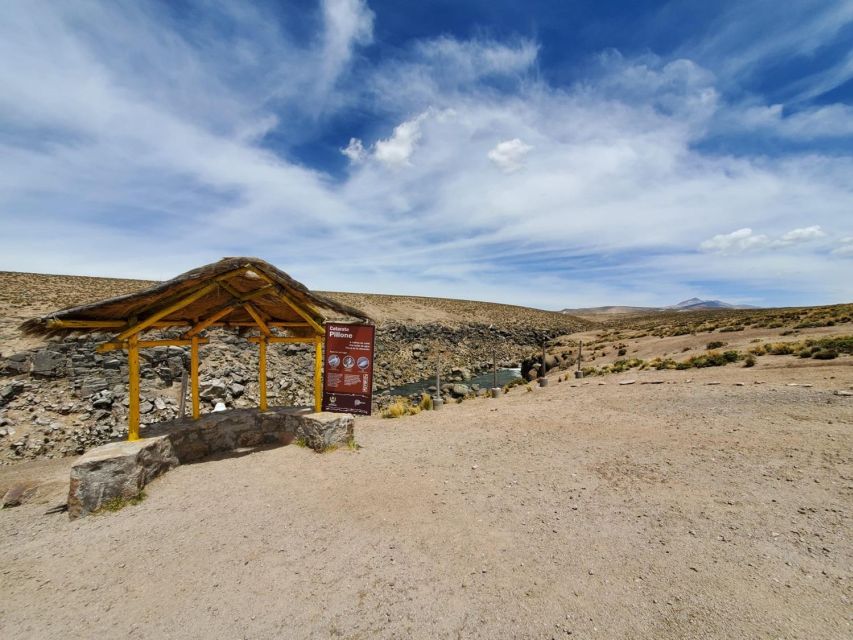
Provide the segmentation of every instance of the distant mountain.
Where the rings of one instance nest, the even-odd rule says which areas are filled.
[[[667,309],[682,310],[701,310],[724,309],[748,309],[757,307],[750,305],[737,305],[717,300],[703,300],[695,297],[680,302],[675,305],[667,307]]]
[[[564,309],[560,312],[581,317],[587,316],[618,315],[640,315],[646,313],[669,311],[687,311],[733,309],[751,309],[759,307],[748,305],[737,305],[717,300],[704,300],[694,297],[666,307],[607,306],[587,308]]]

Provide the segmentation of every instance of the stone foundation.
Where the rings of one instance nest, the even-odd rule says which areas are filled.
[[[237,409],[203,415],[198,420],[184,419],[154,424],[142,430],[143,439],[132,442],[114,442],[93,449],[82,456],[72,467],[68,506],[69,517],[73,519],[97,511],[110,501],[131,499],[137,496],[148,482],[179,464],[199,460],[212,454],[265,445],[286,445],[298,439],[314,450],[322,451],[330,447],[346,444],[353,436],[354,421],[352,414],[314,413],[308,408],[283,407],[261,412],[256,409]]]

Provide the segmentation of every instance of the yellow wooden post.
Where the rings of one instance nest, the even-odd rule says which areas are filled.
[[[191,340],[191,385],[192,405],[193,419],[198,419],[200,415],[199,382],[199,337],[193,336]]]
[[[267,342],[263,335],[259,343],[259,390],[260,400],[259,405],[260,411],[267,411],[267,387],[266,352]]]
[[[315,360],[314,383],[314,411],[318,413],[322,411],[322,397],[323,381],[322,379],[323,369],[322,336],[315,337]]]
[[[139,439],[140,403],[139,349],[138,346],[138,337],[135,335],[128,340],[129,395],[128,432],[128,441],[134,441]]]

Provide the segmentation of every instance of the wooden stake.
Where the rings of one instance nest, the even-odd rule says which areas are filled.
[[[179,418],[185,418],[186,397],[188,384],[188,378],[187,371],[184,369],[182,372],[181,381],[179,407]]]
[[[200,415],[199,380],[199,338],[195,335],[191,340],[191,383],[192,403],[193,419],[198,419]]]
[[[135,334],[128,342],[129,395],[128,432],[128,441],[134,441],[139,439],[140,405],[139,356],[138,339]]]
[[[267,382],[266,359],[266,355],[267,341],[263,337],[258,343],[259,345],[259,397],[260,395],[259,407],[260,411],[267,411]]]
[[[323,338],[318,336],[315,341],[315,360],[314,383],[314,411],[318,413],[322,411],[323,369],[323,348],[322,346]]]
[[[497,369],[496,365],[497,359],[497,352],[496,348],[493,352],[493,388],[497,388]]]

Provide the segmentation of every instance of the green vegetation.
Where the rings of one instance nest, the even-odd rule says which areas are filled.
[[[812,358],[822,360],[834,359],[840,354],[853,354],[853,336],[838,336],[816,339],[810,339],[794,342],[781,342],[758,345],[749,350],[752,355],[796,355],[802,358]]]
[[[721,341],[712,341],[707,344],[706,347],[707,350],[713,350],[718,349],[723,347],[727,343],[725,343]]]
[[[116,512],[128,506],[134,506],[140,504],[146,497],[145,491],[141,491],[133,497],[126,497],[118,496],[103,503],[96,513],[111,512]]]

